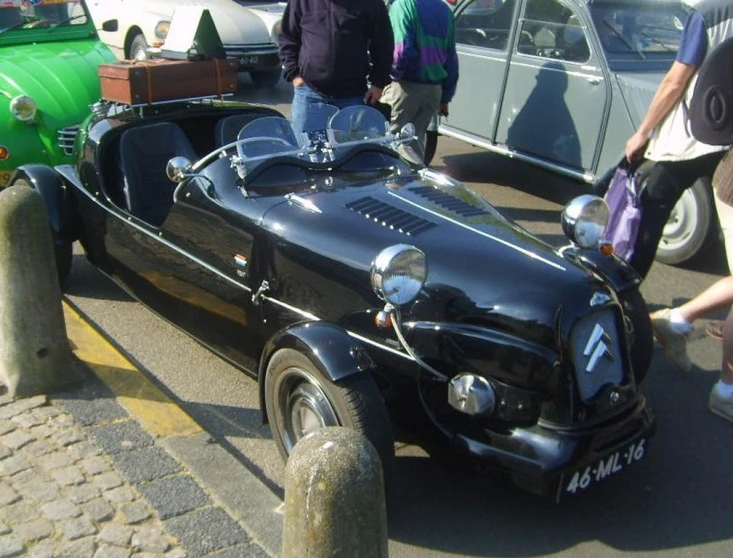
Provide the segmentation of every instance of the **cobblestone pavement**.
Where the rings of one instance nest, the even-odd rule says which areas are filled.
[[[80,386],[62,393],[15,400],[0,395],[0,558],[16,556],[94,558],[268,557],[267,553],[252,541],[245,530],[220,506],[216,504],[190,473],[161,447],[125,410],[101,382],[91,377]]]

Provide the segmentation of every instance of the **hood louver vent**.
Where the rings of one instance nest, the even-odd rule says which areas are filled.
[[[370,220],[389,228],[410,236],[415,236],[437,225],[434,223],[371,197],[366,197],[346,205],[346,207]]]
[[[486,216],[491,214],[490,213],[467,202],[430,186],[422,186],[415,188],[411,188],[410,191],[420,195],[432,202],[454,213],[464,217]]]

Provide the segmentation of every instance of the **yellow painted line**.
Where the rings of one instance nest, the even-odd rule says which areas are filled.
[[[99,333],[67,302],[63,300],[63,308],[68,336],[73,352],[82,361],[109,387],[123,406],[152,434],[158,437],[183,436],[191,436],[203,432],[202,428],[186,413],[149,380],[145,376],[138,368]]]

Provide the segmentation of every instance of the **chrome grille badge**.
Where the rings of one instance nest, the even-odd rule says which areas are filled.
[[[596,324],[588,340],[583,352],[584,356],[589,357],[587,363],[585,370],[586,373],[592,373],[595,369],[601,358],[607,358],[613,361],[615,358],[609,347],[611,343],[611,338],[606,332],[600,324]]]

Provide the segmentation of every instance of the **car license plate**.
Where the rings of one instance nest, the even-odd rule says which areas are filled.
[[[573,472],[565,474],[561,482],[561,490],[558,496],[558,500],[569,494],[576,494],[611,476],[619,473],[635,463],[643,459],[646,453],[647,440],[642,438],[630,444],[623,449],[607,455],[592,464]]]
[[[257,66],[259,62],[259,55],[249,55],[247,56],[243,56],[239,57],[239,64],[243,66]]]

